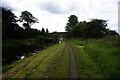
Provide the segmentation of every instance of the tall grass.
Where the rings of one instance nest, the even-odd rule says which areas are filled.
[[[78,45],[83,43],[83,40],[82,42],[77,40],[71,40],[73,41],[69,41],[74,53],[75,58],[77,67],[78,78],[103,78],[103,76],[100,71],[99,68],[97,68],[96,64],[94,62],[85,51],[84,48],[84,46],[82,46]]]
[[[89,40],[88,45],[86,45],[86,51],[89,56],[94,60],[96,64],[99,68],[105,77],[114,78],[119,78],[120,74],[120,60],[119,62],[120,58],[120,48],[117,43],[118,40],[113,39],[113,40],[106,38],[107,39],[93,40]]]
[[[89,39],[88,42],[87,46],[83,40],[81,43],[80,39],[72,39],[72,41],[75,45],[76,43],[76,46],[81,46],[78,44],[83,44],[83,45],[85,48],[84,53],[86,53],[94,62],[99,69],[103,76],[107,78],[119,78],[120,74],[120,45],[119,40],[120,42],[120,37],[118,36],[108,36],[102,39]]]

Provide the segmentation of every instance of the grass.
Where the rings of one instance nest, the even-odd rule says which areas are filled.
[[[76,62],[77,68],[78,78],[115,78],[119,78],[120,74],[120,53],[119,55],[120,50],[120,46],[118,42],[117,43],[118,39],[114,37],[106,37],[108,38],[98,39],[90,39],[88,40],[88,44],[85,44],[85,41],[78,38],[76,39],[70,39],[69,42],[73,50]],[[11,64],[4,67],[3,68],[3,78],[69,78],[70,76],[70,60],[69,49],[64,41],[62,43],[55,45],[44,50],[32,56],[26,58],[22,60],[17,61]]]
[[[34,62],[37,61],[39,61],[45,58],[46,58],[47,55],[49,55],[49,53],[53,51],[55,49],[61,45],[56,45],[54,46],[49,48],[33,56],[26,58],[22,60],[20,60],[8,66],[12,66],[13,68],[7,72],[9,73],[16,72],[15,75],[19,70],[20,68],[28,66],[28,64],[34,63],[34,64],[31,65],[31,66],[36,64]],[[35,62],[37,63],[39,62]],[[20,71],[21,71],[21,70],[20,69]],[[14,75],[13,74],[13,76],[14,76]]]
[[[76,62],[77,68],[78,78],[103,78],[103,76],[100,71],[99,69],[94,62],[85,51],[84,48],[84,46],[81,46],[77,45],[74,43],[73,42],[75,42],[75,40],[72,42],[73,41],[69,41],[72,49],[73,49],[74,54]],[[78,42],[77,40],[76,42]]]
[[[61,42],[63,43],[56,45],[52,47],[50,47],[37,54],[26,58],[22,60],[17,61],[10,65],[6,66],[7,71],[4,72],[3,77],[4,78],[46,78],[53,77],[51,78],[58,77],[68,77],[69,75],[69,71],[70,73],[69,68],[70,70],[69,66],[70,62],[68,51],[68,49],[65,45],[65,42]],[[60,74],[59,71],[62,71],[60,72],[65,74],[62,75],[58,75]],[[59,55],[61,51],[61,55],[59,57]],[[65,46],[65,49],[62,48]],[[63,62],[66,61],[68,62]],[[3,69],[5,69],[4,67]]]
[[[85,45],[85,41],[82,41],[82,42],[78,39],[72,39],[71,38],[70,43],[75,54],[74,53],[76,60],[78,72],[79,77],[86,78],[92,77],[93,78],[99,77],[112,78],[119,78],[120,74],[120,61],[119,63],[120,57],[120,47],[118,41],[118,39],[111,37],[110,36],[108,40],[108,38],[98,39],[90,39],[89,38],[88,43],[89,44]],[[80,44],[83,44],[83,46],[78,45]],[[84,48],[85,46],[85,50]]]
[[[52,65],[56,63],[56,61],[59,51],[60,50],[62,46],[59,46],[61,47],[54,50],[56,51],[52,52],[52,54],[47,58],[46,59],[42,64],[38,66],[36,72],[31,75],[32,78],[47,78],[48,75],[46,74],[48,73],[50,68],[51,68]]]
[[[56,64],[54,69],[50,76],[50,78],[54,78],[52,77],[57,78],[69,78],[70,74],[70,62],[69,49],[66,44],[65,47],[63,51],[59,57],[57,59],[57,64]]]
[[[101,39],[102,40],[89,40],[88,45],[86,45],[86,51],[91,58],[95,61],[96,64],[99,68],[104,76],[110,78],[119,78],[120,74],[120,61],[119,63],[120,57],[120,47],[118,46],[113,45],[115,41],[114,42],[108,41],[107,42]]]
[[[5,66],[12,63],[13,62],[17,60],[18,60],[20,59],[16,56],[20,56],[25,55],[25,57],[30,56],[30,54],[28,53],[35,52],[38,50],[45,49],[52,45],[52,41],[51,43],[52,40],[48,38],[44,39],[42,39],[42,36],[37,36],[33,38],[21,39],[7,39],[3,40],[2,45],[3,43],[2,48],[3,55],[2,58],[4,59],[3,62],[3,67],[5,64]],[[11,55],[12,53],[12,57]]]
[[[40,56],[42,54],[43,57],[44,56],[47,54],[48,54],[48,52],[56,48],[58,46],[56,45],[54,46],[49,48],[44,50],[44,51],[41,52],[36,54],[36,55],[31,56],[21,60],[19,60],[11,64],[12,65],[3,66],[3,70],[2,71],[3,73],[14,67],[17,67],[17,64],[19,68],[20,65],[18,64],[24,65],[22,64],[29,63],[31,61],[33,60],[31,59],[35,59],[35,58]],[[41,53],[45,53],[43,54]]]

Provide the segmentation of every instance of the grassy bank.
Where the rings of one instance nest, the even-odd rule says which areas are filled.
[[[52,43],[50,38],[47,38],[43,36],[37,36],[37,37],[26,39],[20,39],[16,40],[10,39],[3,40],[2,47],[2,53],[3,53],[2,57],[3,61],[3,65],[11,63],[17,60],[18,60],[20,59],[16,56],[23,56],[24,53],[24,56],[28,56],[29,53],[35,52],[35,50],[39,51],[45,48],[47,47],[45,46],[50,46]]]
[[[76,61],[77,68],[78,78],[103,78],[103,76],[100,71],[99,69],[94,62],[86,52],[85,53],[84,46],[80,46],[75,44],[76,42],[78,43],[77,39],[75,42],[75,39],[72,43],[72,39],[71,41],[69,41],[71,46],[73,50]],[[75,43],[73,43],[74,41]],[[82,42],[83,44],[83,41]]]
[[[68,46],[67,48],[65,42],[60,43],[62,44],[55,45],[52,47],[50,47],[46,49],[41,52],[29,57],[22,60],[17,61],[10,65],[6,66],[7,72],[4,72],[3,74],[3,78],[56,78],[60,77],[58,78],[66,77],[64,78],[69,77],[70,71],[70,62],[69,55]],[[5,69],[4,67],[3,69]]]
[[[117,37],[106,37],[108,38],[98,39],[90,39],[88,40],[88,44],[85,44],[85,41],[81,41],[80,39],[71,39],[70,41],[72,49],[73,49],[76,60],[78,71],[79,77],[84,78],[84,77],[87,78],[99,78],[103,77],[108,78],[119,78],[120,74],[120,61],[119,63],[120,57],[120,49],[119,42],[118,44],[119,38]]]
[[[51,74],[50,77],[51,78],[69,78],[70,76],[70,60],[69,49],[66,44],[65,45],[62,50],[62,52],[60,52],[57,59],[57,63],[54,68],[54,69]]]
[[[98,67],[101,71],[104,76],[106,77],[113,78],[117,78],[115,77],[119,78],[120,74],[120,60],[119,62],[120,58],[120,46],[118,42],[119,39],[116,39],[111,37],[109,40],[108,38],[104,39],[96,40],[92,39],[94,40],[89,40],[88,45],[86,45],[86,51],[88,54],[94,61]]]

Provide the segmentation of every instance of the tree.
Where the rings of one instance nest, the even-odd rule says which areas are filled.
[[[3,39],[8,38],[16,38],[20,37],[20,35],[23,29],[20,27],[19,26],[16,22],[17,22],[16,18],[18,17],[14,15],[16,14],[12,13],[12,10],[2,7],[0,7],[2,10],[2,33],[3,37],[2,35]]]
[[[106,29],[107,23],[106,24],[107,21],[106,20],[98,19],[93,19],[89,22],[85,22],[87,21],[80,22],[74,26],[73,27],[69,32],[68,32],[70,36],[74,37],[78,37],[91,38],[96,38],[103,37],[108,34],[108,30]]]
[[[46,36],[49,36],[49,32],[47,27],[46,32]]]
[[[120,35],[114,30],[109,30],[108,34],[111,35]]]
[[[23,27],[26,29],[27,28],[31,28],[32,24],[37,23],[39,22],[37,22],[38,20],[38,19],[34,17],[31,13],[27,11],[23,11],[21,14],[19,21],[21,22],[25,22],[23,23]]]
[[[94,37],[92,38],[97,37],[95,38],[100,37],[104,37],[102,36],[106,35],[106,30],[107,32],[106,26],[107,28],[107,22],[106,24],[107,21],[106,20],[98,19],[92,19],[91,22],[88,22],[88,27],[87,25],[88,29],[87,27],[88,35],[88,37]]]
[[[86,27],[86,22],[84,21],[85,22],[81,22],[77,24],[73,27],[71,31],[70,31],[73,37],[83,37],[84,35],[84,31]]]
[[[41,33],[43,35],[45,35],[45,29],[43,27]]]
[[[72,14],[69,18],[67,23],[65,27],[65,30],[68,31],[72,30],[73,26],[74,26],[78,23],[78,19],[77,16],[73,15]]]
[[[48,27],[46,30],[46,34],[49,34]]]

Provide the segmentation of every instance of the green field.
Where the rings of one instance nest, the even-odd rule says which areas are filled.
[[[78,78],[119,78],[120,74],[120,53],[119,55],[120,49],[119,50],[120,45],[116,42],[118,41],[114,38],[114,40],[111,40],[107,38],[105,39],[90,39],[88,40],[88,44],[85,44],[85,41],[78,38],[76,39],[69,39],[68,41],[74,53],[77,69]],[[66,43],[66,41],[61,42],[63,43],[57,44],[42,51],[34,55],[21,60],[15,62],[9,65],[3,67],[3,72],[4,70],[3,77],[4,78],[70,78],[70,61],[69,49]]]

